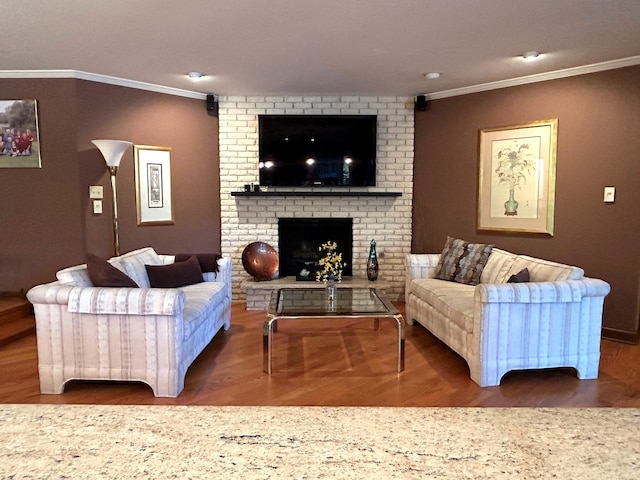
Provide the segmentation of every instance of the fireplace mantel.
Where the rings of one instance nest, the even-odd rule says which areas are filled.
[[[231,196],[238,197],[271,197],[290,196],[301,197],[305,196],[312,197],[398,197],[402,196],[402,192],[390,191],[366,191],[362,192],[350,191],[341,192],[337,191],[261,191],[257,192],[235,191],[231,192]]]

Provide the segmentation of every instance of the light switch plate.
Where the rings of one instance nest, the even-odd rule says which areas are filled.
[[[102,200],[93,200],[93,213],[96,214],[102,214]]]
[[[608,187],[604,187],[604,202],[609,203],[614,202],[615,200],[615,187],[610,186]]]
[[[90,199],[102,199],[103,197],[103,186],[89,186],[89,189]]]

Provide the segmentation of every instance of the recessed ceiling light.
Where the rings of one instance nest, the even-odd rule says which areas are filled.
[[[527,61],[532,61],[538,59],[540,55],[540,53],[536,51],[527,51],[529,52],[525,52],[522,56],[523,59]]]
[[[431,73],[427,73],[424,75],[426,79],[430,79],[430,80],[439,78],[441,75],[440,73],[436,72],[429,72]]]
[[[191,79],[199,79],[203,77],[203,75],[201,72],[193,71],[192,71],[187,74]]]

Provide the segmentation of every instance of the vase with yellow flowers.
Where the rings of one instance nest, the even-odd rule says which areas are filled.
[[[319,247],[321,257],[318,262],[318,269],[316,272],[316,281],[324,282],[326,286],[327,298],[332,301],[335,297],[335,283],[342,281],[342,275],[345,264],[341,252],[339,252],[337,243],[332,241],[328,241]]]

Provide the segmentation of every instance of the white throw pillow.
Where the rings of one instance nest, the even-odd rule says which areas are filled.
[[[57,272],[56,277],[61,284],[78,286],[79,287],[89,287],[93,286],[87,270],[86,264],[82,264],[66,268]]]
[[[163,265],[162,259],[155,251],[152,247],[146,247],[142,249],[132,251],[118,257],[114,257],[109,261],[115,266],[120,269],[130,277],[142,288],[150,288],[150,284],[145,265]]]

